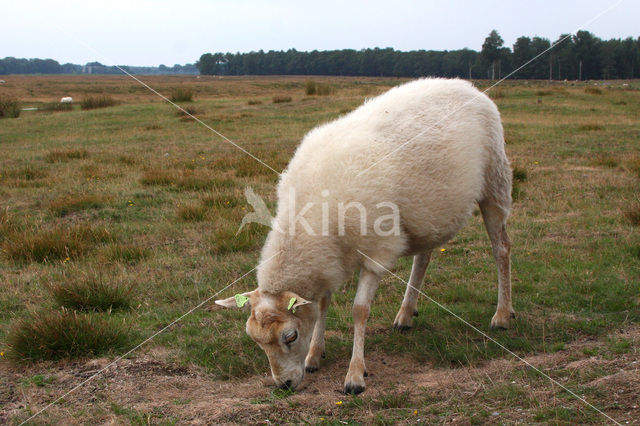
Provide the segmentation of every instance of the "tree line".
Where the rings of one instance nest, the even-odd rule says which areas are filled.
[[[240,53],[204,53],[195,64],[201,74],[214,75],[325,75],[410,77],[431,76],[490,79],[502,78],[516,71],[510,78],[525,79],[585,80],[590,79],[628,79],[640,77],[640,37],[636,38],[602,40],[588,31],[578,31],[575,35],[564,34],[552,43],[548,38],[522,36],[517,39],[512,48],[506,47],[498,32],[493,29],[484,42],[480,52],[469,49],[446,51],[425,50],[409,51],[399,51],[392,48],[355,50],[351,49],[303,52],[295,50]],[[518,68],[536,57],[536,59],[520,70]]]
[[[0,75],[9,74],[122,74],[122,72],[118,67],[104,65],[98,62],[90,62],[84,65],[68,63],[62,64],[52,59],[32,59],[8,57],[0,60]],[[122,66],[120,67],[133,74],[145,74],[149,75],[164,74],[197,74],[198,70],[193,63],[184,65],[176,64],[171,68],[161,64],[159,67]]]

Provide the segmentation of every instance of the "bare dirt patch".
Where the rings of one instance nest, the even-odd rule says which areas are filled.
[[[290,395],[274,393],[267,375],[250,377],[244,380],[218,381],[198,368],[179,366],[167,361],[165,352],[149,351],[132,359],[121,360],[38,417],[38,422],[80,424],[87,415],[103,423],[137,422],[160,423],[168,421],[184,424],[295,422],[352,421],[368,423],[378,421],[409,423],[425,422],[467,423],[471,421],[530,422],[536,421],[605,423],[607,419],[509,356],[469,367],[435,368],[415,362],[410,357],[369,354],[367,358],[367,390],[358,397],[344,396],[341,391],[343,378],[348,366],[347,359],[323,366],[319,372],[308,375],[296,393]],[[579,341],[558,352],[531,355],[524,358],[622,423],[638,424],[640,417],[638,396],[640,392],[640,355],[638,351],[640,328],[635,327],[608,337],[610,341],[630,342],[624,353],[611,357],[602,341]],[[15,366],[3,361],[0,365],[0,379],[4,390],[0,397],[0,423],[22,421],[108,364],[110,360],[102,358],[79,362],[42,363],[28,367]]]

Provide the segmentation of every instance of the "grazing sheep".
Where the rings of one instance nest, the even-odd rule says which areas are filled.
[[[72,103],[73,101],[72,97],[62,97],[60,101],[60,103]]]
[[[323,353],[326,315],[331,296],[355,270],[360,269],[360,277],[353,307],[354,339],[352,358],[344,384],[344,393],[360,393],[365,389],[364,336],[371,303],[381,278],[400,256],[414,255],[410,281],[393,327],[403,330],[411,327],[418,295],[432,250],[449,241],[461,228],[479,204],[491,242],[498,271],[498,306],[490,326],[506,328],[513,315],[510,276],[510,242],[505,228],[511,205],[511,171],[504,147],[503,131],[498,110],[489,98],[463,80],[421,79],[392,89],[336,121],[320,126],[307,134],[280,180],[278,190],[278,211],[262,252],[262,260],[257,271],[258,289],[215,303],[227,307],[237,307],[246,298],[252,310],[246,326],[248,334],[266,351],[276,385],[293,390],[301,383],[305,372],[316,371]]]

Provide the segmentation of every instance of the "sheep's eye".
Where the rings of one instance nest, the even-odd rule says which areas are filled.
[[[292,343],[297,339],[298,335],[296,330],[294,330],[284,334],[284,341],[287,345]]]

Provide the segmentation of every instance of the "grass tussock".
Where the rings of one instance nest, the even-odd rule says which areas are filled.
[[[525,182],[527,179],[527,172],[524,168],[514,167],[512,173],[513,181],[520,182]]]
[[[244,227],[241,232],[237,234],[239,225],[238,223],[231,223],[216,230],[211,241],[212,244],[211,253],[215,255],[225,255],[237,252],[248,252],[257,250],[263,243],[268,229],[264,226],[253,224]]]
[[[258,100],[249,100],[247,103],[247,105],[261,105],[262,103],[262,101]]]
[[[628,222],[635,226],[640,226],[640,203],[636,202],[636,203],[632,204],[624,213],[625,218],[629,221]]]
[[[205,220],[207,212],[208,211],[206,207],[201,205],[186,205],[180,206],[177,210],[177,216],[180,220],[188,222],[199,222]]]
[[[0,210],[0,242],[2,242],[8,235],[15,234],[19,231],[20,228],[10,215],[8,208]]]
[[[83,255],[97,244],[109,240],[111,236],[107,230],[84,225],[66,226],[59,225],[46,229],[27,229],[20,232],[14,232],[7,235],[2,245],[2,251],[8,259],[18,263],[47,262],[58,260],[69,260],[77,258]]]
[[[187,87],[178,87],[180,88],[175,88],[171,90],[170,100],[173,102],[192,102],[194,93],[192,89]]]
[[[549,96],[554,94],[554,92],[550,90],[539,90],[535,92],[535,95],[540,97],[545,96]]]
[[[97,209],[103,207],[105,202],[105,197],[91,194],[70,194],[49,202],[49,207],[50,211],[57,216],[62,217],[72,213],[90,209]]]
[[[497,89],[493,88],[495,89],[490,90],[488,93],[491,99],[500,99],[505,97],[507,95],[506,94],[503,90]]]
[[[49,163],[65,162],[74,159],[83,159],[88,158],[89,154],[87,150],[79,148],[68,148],[66,149],[59,149],[51,151],[45,156],[45,161]]]
[[[178,109],[175,113],[176,116],[179,117],[184,120],[190,120],[194,118],[191,116],[196,116],[202,114],[203,112],[191,106],[187,106],[180,109]]]
[[[104,251],[104,255],[109,261],[133,264],[137,263],[151,256],[149,250],[139,246],[131,244],[114,243],[107,246]]]
[[[5,172],[4,177],[10,178],[14,180],[21,181],[32,181],[45,178],[49,176],[49,174],[47,170],[39,168],[33,165],[29,165],[22,168],[17,169],[9,170]]]
[[[616,158],[612,156],[608,155],[601,155],[592,161],[592,165],[597,166],[612,168],[616,168],[619,164],[619,160]]]
[[[577,130],[584,131],[597,131],[602,130],[605,128],[604,127],[598,124],[592,123],[588,123],[586,124],[580,125]]]
[[[141,160],[140,159],[130,155],[121,155],[118,157],[118,161],[123,164],[131,166],[140,164]]]
[[[584,90],[585,93],[595,95],[601,95],[603,94],[602,90],[596,87],[586,87]]]
[[[334,93],[334,88],[328,84],[324,83],[319,83],[312,80],[307,80],[305,83],[305,94],[309,96],[317,95],[321,96],[325,96],[330,95]]]
[[[629,164],[629,168],[639,179],[640,177],[640,158],[635,158],[637,159],[633,159]]]
[[[0,118],[16,118],[20,116],[21,110],[19,103],[15,98],[1,97],[0,95]]]
[[[73,105],[70,103],[53,102],[49,102],[38,107],[38,112],[66,112],[73,111]]]
[[[62,307],[79,311],[107,311],[128,309],[132,306],[133,294],[136,284],[107,277],[100,273],[87,273],[76,271],[72,274],[65,274],[59,277],[59,281],[45,284],[56,302]]]
[[[106,95],[99,96],[94,96],[85,98],[82,100],[80,105],[82,110],[89,110],[110,107],[117,105],[117,101],[111,97]]]
[[[275,104],[281,103],[285,103],[292,102],[292,98],[291,96],[281,95],[277,95],[272,98],[272,102]]]
[[[130,340],[130,332],[128,327],[123,323],[110,318],[106,318],[102,315],[80,313],[64,309],[54,311],[33,313],[26,318],[17,321],[10,330],[7,339],[9,347],[8,356],[17,361],[53,360],[70,357],[96,356],[119,351],[126,348]]]

